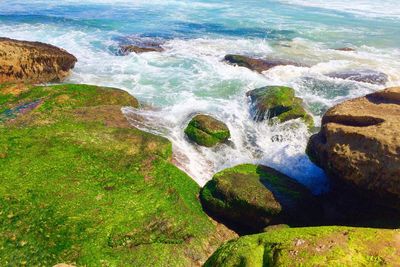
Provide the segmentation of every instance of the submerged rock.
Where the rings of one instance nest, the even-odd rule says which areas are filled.
[[[230,168],[215,174],[212,180],[207,183],[202,190],[200,195],[203,205],[209,212],[225,222],[232,223],[248,231],[260,231],[267,226],[271,224],[284,223],[289,223],[295,225],[300,225],[306,223],[315,223],[316,217],[315,215],[319,213],[319,208],[310,192],[303,186],[294,180],[283,174],[271,168],[265,166],[245,164]]]
[[[366,199],[400,210],[400,99],[400,87],[391,88],[362,97],[347,101],[328,110],[322,120],[322,128],[320,132],[310,138],[307,149],[308,156],[319,166],[324,169],[334,182],[347,188],[354,188],[353,192],[357,192]]]
[[[397,266],[400,261],[400,248],[399,244],[400,236],[400,232],[395,230],[391,230],[364,228],[344,227],[330,226],[332,227],[288,228],[271,230],[266,233],[241,237],[238,239],[230,241],[220,247],[207,261],[204,266],[209,267],[241,266],[245,267],[262,266],[367,266]]]
[[[160,46],[161,45],[155,44],[153,45],[144,46],[134,45],[124,45],[120,47],[120,52],[124,55],[126,55],[130,53],[136,53],[155,52],[161,52],[165,50]]]
[[[277,66],[283,66],[290,65],[299,66],[299,64],[295,62],[286,61],[282,60],[270,59],[262,59],[252,58],[247,56],[241,55],[236,55],[230,54],[225,56],[224,60],[229,63],[235,65],[236,65],[250,69],[261,73],[262,72]]]
[[[367,83],[379,85],[383,85],[387,83],[388,81],[388,76],[384,73],[377,71],[366,69],[360,69],[358,70],[350,70],[335,72],[330,73],[326,76],[333,78],[337,78],[341,79]]]
[[[201,114],[195,116],[190,122],[185,130],[185,132],[189,139],[193,141],[199,145],[208,147],[212,147],[218,144],[226,141],[230,136],[230,132],[227,126],[222,122],[217,120],[210,116]]]
[[[69,75],[70,70],[73,68],[77,60],[73,55],[60,48],[51,45],[38,42],[34,42],[22,41],[5,38],[0,38],[0,83],[9,82],[30,82],[34,83],[53,82],[60,81]]]
[[[334,49],[338,51],[349,52],[353,52],[357,51],[353,48],[349,47],[342,47],[340,48],[336,48]]]
[[[267,86],[249,91],[246,95],[250,97],[252,108],[253,118],[258,121],[263,121],[267,116],[269,119],[276,118],[281,122],[289,121],[289,120],[301,118],[310,129],[314,126],[313,118],[307,112],[303,106],[303,102],[301,98],[296,97],[293,89],[289,87],[279,86]]]

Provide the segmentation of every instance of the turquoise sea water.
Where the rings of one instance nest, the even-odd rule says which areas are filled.
[[[0,36],[46,42],[62,47],[77,56],[79,61],[68,82],[87,83],[118,87],[128,91],[150,106],[143,110],[124,109],[133,124],[143,129],[168,137],[173,143],[177,164],[186,171],[200,184],[204,184],[215,171],[240,163],[248,162],[268,164],[292,176],[318,192],[326,188],[326,180],[322,172],[308,160],[304,151],[309,134],[301,122],[298,131],[290,130],[291,124],[271,125],[251,121],[248,100],[245,96],[245,92],[260,86],[281,84],[291,86],[296,90],[296,94],[304,99],[318,124],[322,113],[329,107],[348,98],[359,96],[390,86],[400,85],[400,8],[395,0],[378,1],[362,0],[346,1],[342,0],[322,1],[318,0],[246,1],[174,1],[170,0],[142,1],[112,1],[102,0],[80,1],[73,0],[51,1],[18,1],[2,0],[0,4]],[[232,144],[209,150],[195,147],[184,138],[183,129],[191,114],[197,112],[206,112],[226,122],[232,131]],[[260,75],[246,69],[227,65],[221,61],[226,53],[236,53],[264,57],[269,56],[298,61],[309,67],[279,66]],[[387,84],[381,86],[330,78],[323,74],[350,69],[370,69],[386,73],[390,79]],[[117,53],[120,45],[144,41],[161,42],[165,52],[123,56]],[[332,48],[353,47],[357,52],[341,52]],[[283,142],[273,142],[275,135],[280,135]]]

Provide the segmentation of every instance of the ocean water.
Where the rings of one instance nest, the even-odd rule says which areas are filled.
[[[71,77],[65,82],[84,83],[116,87],[126,90],[146,104],[139,110],[128,108],[122,109],[132,124],[144,130],[164,136],[172,141],[175,163],[202,186],[219,170],[242,163],[261,163],[275,168],[295,178],[316,193],[326,190],[327,180],[322,171],[309,161],[304,151],[310,134],[300,121],[272,125],[251,120],[249,101],[244,94],[249,90],[266,85],[286,85],[294,88],[297,96],[303,98],[317,125],[326,109],[342,101],[391,86],[400,85],[400,8],[397,0],[360,0],[346,1],[298,0],[264,1],[242,0],[222,1],[196,1],[156,0],[152,1],[100,0],[81,1],[73,0],[48,1],[38,0],[30,1],[0,0],[0,36],[50,43],[66,49],[79,59]],[[226,122],[232,133],[231,143],[213,149],[198,147],[190,143],[185,137],[183,131],[191,116],[198,112],[207,113]],[[227,65],[222,60],[227,53],[247,54],[258,57],[272,57],[298,61],[308,67],[281,66],[259,74],[244,68]],[[390,79],[386,85],[375,85],[330,78],[324,74],[349,69],[370,69],[386,73]],[[120,45],[144,41],[160,42],[166,51],[122,56],[117,53]],[[334,50],[341,47],[354,47],[356,52],[346,52]]]

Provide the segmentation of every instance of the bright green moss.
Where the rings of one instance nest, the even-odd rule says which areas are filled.
[[[330,227],[288,228],[272,230],[262,234],[241,237],[239,239],[227,242],[216,251],[205,264],[206,267],[215,266],[222,267],[227,266],[231,267],[238,266],[250,267],[267,266],[379,266],[383,265],[392,266],[396,266],[400,258],[400,248],[398,245],[399,231],[393,230],[372,229],[364,228],[340,227],[332,226]],[[395,248],[387,251],[387,247]]]
[[[197,115],[190,121],[185,131],[185,132],[189,139],[195,142],[200,145],[208,147],[212,147],[227,140],[230,136],[230,132],[227,126],[223,123],[209,116],[205,115]]]
[[[199,188],[194,181],[170,162],[172,147],[168,140],[128,127],[120,111],[121,106],[137,106],[137,101],[124,91],[86,85],[60,85],[56,86],[25,88],[15,94],[12,100],[0,106],[12,109],[21,104],[41,100],[40,104],[32,109],[16,112],[14,119],[0,123],[0,266],[19,266],[25,264],[36,266],[51,266],[59,262],[75,263],[80,266],[186,266],[204,261],[211,246],[216,246],[220,241],[209,244],[210,236],[215,235],[215,226],[202,210],[197,197]]]
[[[201,191],[200,196],[203,204],[207,210],[220,219],[224,220],[228,223],[232,223],[240,227],[242,232],[250,232],[259,231],[270,224],[283,223],[289,223],[295,225],[313,222],[314,218],[319,216],[320,209],[311,193],[299,183],[271,168],[259,165],[243,164],[222,171],[214,175],[213,179],[207,183]]]
[[[277,118],[280,122],[284,122],[295,119],[301,118],[310,130],[314,125],[313,118],[307,112],[303,106],[303,101],[299,98],[295,97],[295,93],[292,88],[283,86],[268,86],[256,89],[249,92],[246,94],[250,97],[254,107],[254,116],[256,120],[263,120],[268,113],[269,118]]]

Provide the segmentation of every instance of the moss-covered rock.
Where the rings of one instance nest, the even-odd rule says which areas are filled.
[[[262,234],[241,237],[241,238],[227,242],[212,255],[204,265],[206,267],[233,267],[237,266],[246,267],[279,266],[397,266],[400,261],[400,232],[397,230],[390,230],[363,228],[343,227],[311,227],[309,228],[287,228],[272,230]]]
[[[197,198],[200,189],[194,181],[170,162],[172,148],[170,142],[166,139],[131,128],[121,112],[121,106],[138,106],[138,102],[126,92],[116,89],[84,85],[66,85],[33,87],[22,85],[2,85],[0,92],[0,266],[51,266],[62,262],[82,266],[181,266],[200,265],[224,239],[230,238],[233,234],[225,228],[212,222],[204,212]]]
[[[314,198],[307,189],[287,176],[271,168],[265,166],[245,164],[224,170],[216,174],[211,181],[208,182],[201,191],[201,199],[204,206],[209,212],[224,221],[235,224],[243,228],[245,232],[260,231],[269,224],[287,223],[295,225],[300,225],[306,223],[315,223],[320,210]]]
[[[185,132],[189,139],[193,141],[199,145],[208,147],[212,147],[218,144],[226,141],[230,136],[230,132],[227,126],[223,122],[219,121],[212,117],[207,115],[200,114],[195,116],[190,122],[185,130]]]
[[[267,115],[269,119],[277,118],[281,122],[289,121],[289,120],[301,118],[309,128],[313,128],[314,124],[312,116],[308,114],[303,105],[302,99],[295,97],[295,93],[292,88],[283,86],[267,86],[249,91],[246,95],[251,99],[253,118],[258,121],[264,120]]]

